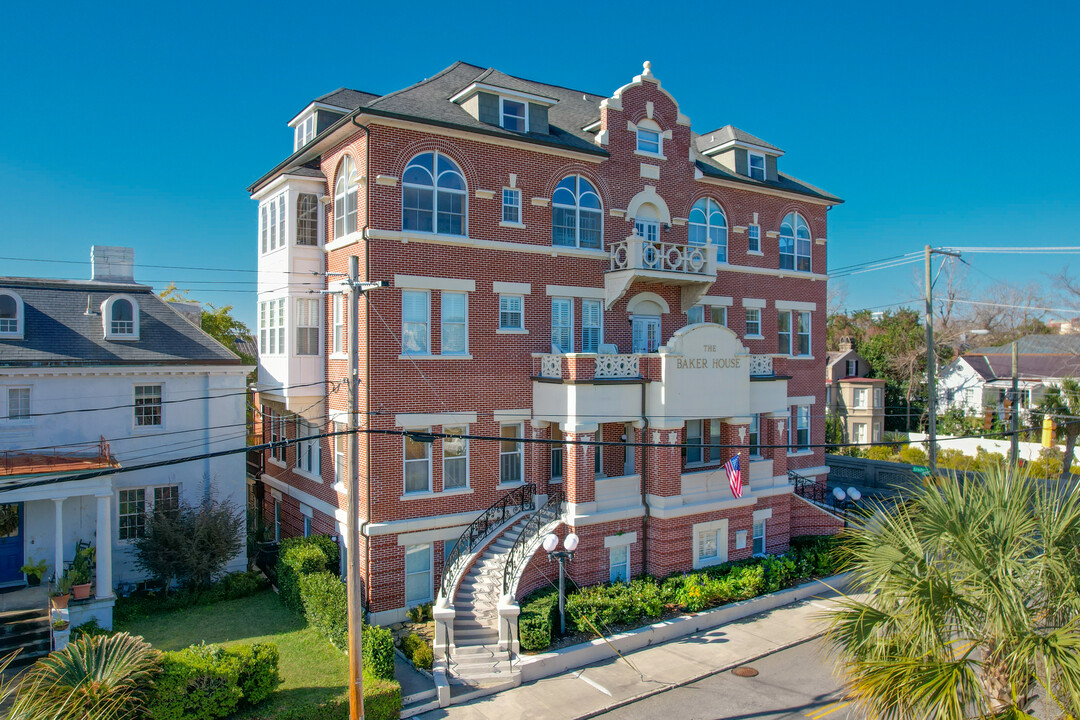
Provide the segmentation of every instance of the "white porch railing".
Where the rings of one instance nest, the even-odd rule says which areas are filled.
[[[623,241],[613,243],[610,247],[610,271],[635,269],[715,275],[715,264],[709,262],[712,247],[657,241],[647,241],[637,236],[632,236]]]
[[[639,359],[638,355],[596,355],[594,377],[601,378],[640,377]]]
[[[773,374],[772,362],[773,358],[767,355],[750,355],[750,376],[769,376]]]
[[[540,376],[546,378],[562,378],[562,355],[546,354],[541,357],[541,367]]]

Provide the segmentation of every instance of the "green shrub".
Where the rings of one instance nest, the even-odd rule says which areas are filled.
[[[362,660],[364,669],[375,677],[387,680],[393,680],[395,676],[394,671],[394,646],[392,634],[388,629],[364,624],[362,631]]]
[[[304,606],[301,597],[300,582],[301,576],[326,571],[327,558],[323,550],[314,544],[302,543],[291,543],[287,545],[283,543],[276,567],[279,597],[286,606],[299,613],[304,613]]]
[[[250,596],[267,588],[269,584],[265,577],[256,571],[230,573],[225,575],[211,587],[206,600],[211,602],[244,598]]]
[[[306,616],[310,624],[327,637],[334,646],[343,651],[348,649],[347,624],[347,587],[336,576],[324,571],[300,576],[299,589]]]
[[[880,461],[889,461],[893,454],[892,448],[887,445],[877,445],[866,448],[865,453],[867,459]]]
[[[164,653],[162,659],[162,670],[155,682],[147,710],[152,720],[211,720],[229,715],[234,711],[242,696],[239,680],[241,662],[237,657],[226,654],[217,646],[193,646],[183,650]]]
[[[915,446],[907,446],[900,450],[898,458],[900,462],[912,465],[926,465],[928,461],[927,453],[919,447]]]
[[[321,550],[326,558],[326,565],[325,569],[333,574],[339,574],[339,547],[336,541],[329,536],[321,535],[312,535],[305,537],[296,537],[283,539],[279,545],[279,556],[289,549],[301,546],[313,546]]]
[[[785,556],[767,556],[763,561],[765,576],[765,591],[770,594],[793,584],[796,573],[796,563],[792,558]]]
[[[415,649],[411,657],[413,663],[417,668],[430,671],[433,664],[433,652],[432,647],[423,641],[420,646]]]
[[[796,576],[802,579],[812,577],[822,577],[834,574],[841,570],[842,563],[839,548],[841,542],[837,536],[821,536],[812,535],[791,537],[789,554],[796,563]]]
[[[271,695],[281,683],[282,679],[278,672],[279,662],[279,652],[275,643],[256,643],[252,645],[245,645],[229,649],[228,652],[238,658],[240,665],[238,680],[243,702],[250,706],[256,705]]]
[[[550,646],[557,620],[558,594],[554,588],[546,588],[528,595],[520,604],[519,625],[519,640],[522,650],[533,652],[545,650]]]
[[[639,578],[630,582],[588,587],[570,595],[566,601],[566,612],[580,632],[602,632],[609,626],[636,622],[644,618],[657,617],[662,613],[664,605],[659,586],[653,578]]]
[[[400,649],[405,656],[411,658],[418,646],[423,642],[417,633],[411,633],[401,639]]]

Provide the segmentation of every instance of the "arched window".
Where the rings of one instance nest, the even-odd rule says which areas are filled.
[[[781,225],[779,240],[780,268],[807,272],[811,272],[811,239],[809,227],[804,218],[798,212],[792,212],[785,216]]]
[[[12,339],[22,339],[23,333],[23,304],[20,297],[14,293],[8,292],[0,292],[0,337]]]
[[[354,180],[355,168],[351,156],[346,155],[339,168],[335,182],[334,209],[335,224],[334,229],[334,240],[339,239],[357,230],[357,185]]]
[[[296,221],[297,225],[296,238],[296,245],[316,246],[318,242],[318,217],[317,213],[318,203],[316,195],[309,193],[302,193],[297,196]]]
[[[467,186],[464,177],[458,165],[446,155],[436,151],[421,154],[413,158],[408,164],[403,175],[402,229],[406,231],[455,235],[466,235]]]
[[[102,305],[102,317],[105,339],[139,339],[139,312],[137,303],[130,296],[122,295],[118,295],[108,298]]]
[[[698,245],[713,244],[717,249],[717,261],[721,263],[727,263],[727,224],[724,212],[718,203],[710,198],[703,198],[693,204],[689,217],[689,244]]]
[[[571,246],[598,249],[602,248],[602,205],[597,191],[589,181],[577,174],[565,178],[557,185],[552,197],[553,217],[553,230],[552,241],[553,245]]]

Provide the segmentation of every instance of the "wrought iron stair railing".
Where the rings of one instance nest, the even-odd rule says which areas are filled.
[[[533,484],[525,484],[510,491],[479,515],[466,529],[455,543],[446,559],[440,588],[442,596],[449,600],[461,562],[484,544],[491,534],[510,519],[523,512],[535,509],[534,492],[535,488]]]
[[[542,528],[558,519],[562,515],[563,493],[559,490],[553,490],[551,495],[543,507],[531,516],[507,554],[507,558],[504,566],[503,585],[503,594],[509,593],[515,576],[524,566],[532,555],[526,553],[532,542],[539,534]]]
[[[794,488],[795,494],[803,498],[812,502],[823,506],[827,506],[827,490],[824,484],[819,484],[815,481],[801,475],[794,471],[788,470],[788,477]]]

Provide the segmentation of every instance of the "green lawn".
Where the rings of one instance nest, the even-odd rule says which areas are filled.
[[[249,597],[143,618],[116,629],[142,636],[156,648],[162,650],[177,650],[202,641],[224,645],[265,641],[277,643],[280,653],[280,673],[285,680],[272,697],[249,714],[250,717],[274,717],[277,710],[322,702],[333,698],[344,697],[347,684],[347,658],[303,619],[286,608],[273,591],[268,590]]]

